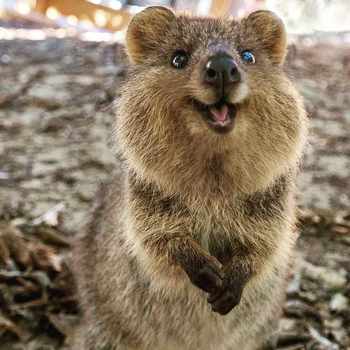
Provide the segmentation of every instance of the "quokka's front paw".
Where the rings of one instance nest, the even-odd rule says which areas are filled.
[[[247,280],[246,276],[236,270],[235,272],[226,272],[222,287],[216,292],[209,294],[208,301],[213,311],[218,313],[222,315],[226,315],[236,306],[240,303],[243,290]]]
[[[206,255],[199,258],[192,264],[184,266],[183,267],[189,278],[193,284],[204,291],[208,293],[215,293],[220,290],[223,286],[224,278],[224,274],[220,262],[216,258],[209,255]]]

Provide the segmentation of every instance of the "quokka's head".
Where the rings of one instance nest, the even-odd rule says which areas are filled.
[[[304,115],[298,94],[284,74],[282,66],[286,55],[286,33],[282,21],[274,14],[268,11],[257,11],[240,20],[190,17],[175,14],[165,7],[150,7],[134,16],[127,30],[126,45],[130,63],[128,78],[123,90],[119,110],[120,137],[130,158],[148,168],[181,166],[184,156],[194,162],[195,154],[209,158],[224,153],[228,154],[240,173],[254,171],[254,166],[260,166],[259,172],[266,173],[266,167],[275,166],[279,169],[289,167],[287,163],[297,158]]]

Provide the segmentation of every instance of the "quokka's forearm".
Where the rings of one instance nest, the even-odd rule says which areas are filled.
[[[191,237],[183,235],[172,235],[170,236],[165,234],[161,236],[149,236],[143,240],[144,247],[148,253],[152,255],[157,259],[171,265],[178,265],[184,270],[193,284],[206,292],[214,292],[221,288],[223,282],[224,274],[222,270],[222,266],[218,260],[207,252],[197,243]]]

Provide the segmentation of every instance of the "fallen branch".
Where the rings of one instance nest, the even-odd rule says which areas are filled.
[[[5,107],[12,104],[15,100],[27,92],[31,87],[36,80],[42,77],[44,72],[41,70],[39,70],[30,77],[17,91],[1,96],[0,94],[0,108]]]

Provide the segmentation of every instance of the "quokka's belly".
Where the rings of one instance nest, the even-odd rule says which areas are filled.
[[[245,350],[258,349],[270,333],[270,327],[278,316],[282,304],[293,245],[285,239],[272,258],[267,262],[259,273],[249,281],[244,290],[241,303],[225,316],[212,312],[206,300],[207,294],[196,288],[187,279],[187,288],[175,286],[170,275],[168,284],[162,275],[163,282],[158,284],[159,279],[156,273],[149,277],[134,257],[132,258],[122,246],[110,258],[114,266],[119,266],[117,277],[113,271],[101,267],[101,274],[109,283],[96,286],[101,294],[110,296],[104,301],[108,307],[108,319],[105,314],[97,315],[97,319],[103,320],[100,327],[110,327],[110,319],[118,319],[118,324],[123,326],[132,337],[138,339],[139,350],[229,350],[236,349]],[[114,340],[118,337],[120,327],[111,328]],[[129,341],[124,337],[126,347]]]
[[[277,266],[271,265],[263,271],[263,274],[251,280],[246,286],[241,303],[226,316],[222,316],[212,312],[206,301],[206,295],[195,291],[186,298],[175,299],[167,305],[158,305],[158,311],[157,315],[162,324],[158,329],[154,329],[154,335],[157,341],[151,345],[140,350],[230,350],[234,349],[247,350],[260,349],[272,332],[279,316],[284,297],[284,293],[288,268],[288,260]]]
[[[254,277],[247,285],[243,293],[242,302],[225,317],[212,312],[207,302],[205,293],[195,293],[188,296],[187,307],[183,299],[173,303],[171,312],[164,309],[165,322],[167,326],[163,334],[168,334],[157,348],[151,348],[157,350],[165,349],[170,350],[230,350],[234,349],[247,350],[260,349],[263,345],[272,335],[277,325],[284,299],[293,246],[288,246],[280,249],[272,259],[267,263],[258,276]],[[174,323],[174,314],[176,319],[181,321]]]

